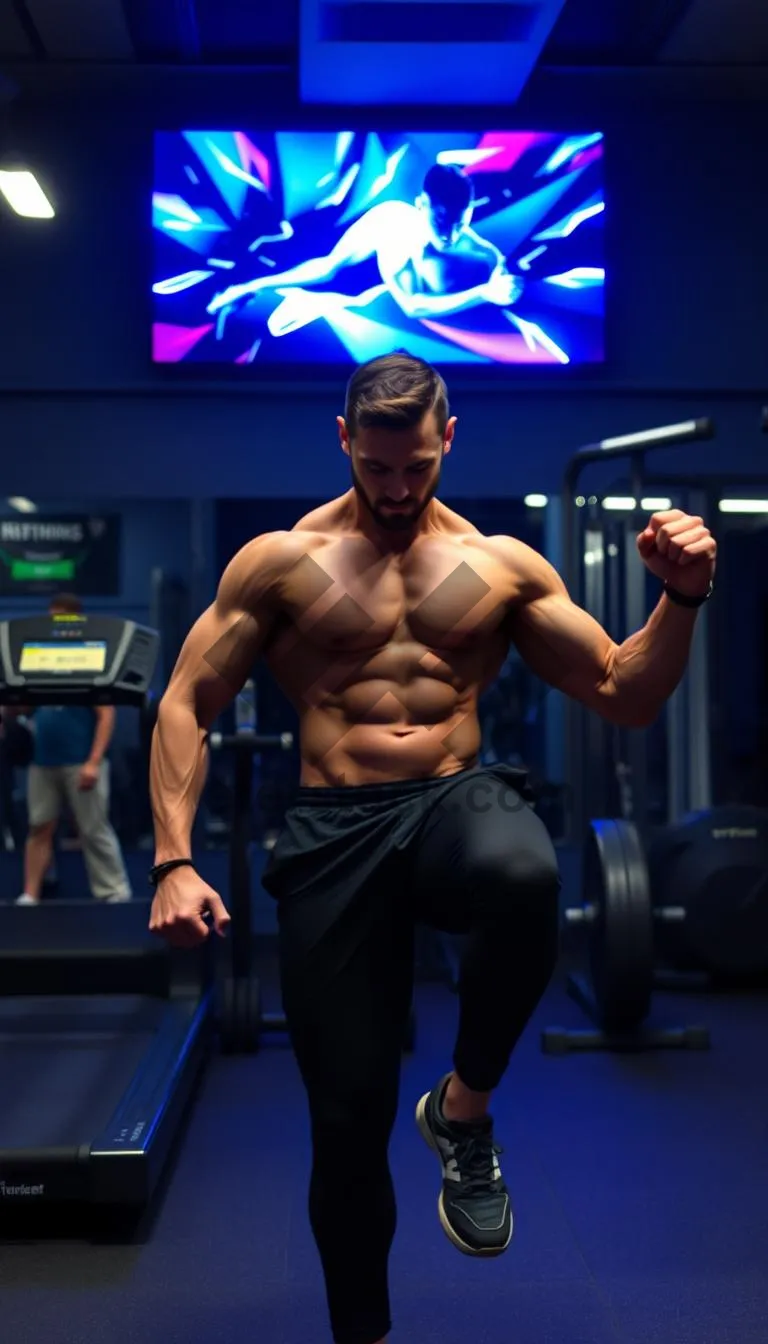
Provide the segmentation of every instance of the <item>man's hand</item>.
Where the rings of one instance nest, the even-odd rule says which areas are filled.
[[[99,764],[88,761],[81,766],[78,777],[78,790],[85,792],[90,791],[95,787],[98,782],[100,772],[100,768]]]
[[[519,278],[502,269],[496,269],[492,274],[489,279],[483,287],[487,302],[503,307],[511,305],[519,298],[523,288],[523,281]]]
[[[717,545],[716,541],[700,517],[688,515],[679,510],[670,510],[653,514],[645,530],[637,536],[638,551],[646,566],[656,577],[687,596],[697,596],[705,594],[715,573]]]
[[[149,929],[165,938],[172,946],[189,949],[201,944],[209,935],[210,929],[204,917],[210,915],[213,927],[219,936],[224,937],[230,917],[219,895],[188,865],[171,871],[159,882],[151,907]]]

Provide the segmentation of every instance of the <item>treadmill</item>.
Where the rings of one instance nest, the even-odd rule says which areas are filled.
[[[0,1212],[3,1228],[14,1230],[14,1207],[19,1219],[49,1206],[97,1206],[117,1212],[139,1212],[152,1198],[213,1037],[211,954],[206,944],[198,953],[176,952],[148,931],[150,898],[110,906],[95,900],[51,901],[35,909],[0,904]],[[154,630],[112,616],[67,614],[0,621],[0,705],[130,705],[142,709],[157,659],[160,638]]]

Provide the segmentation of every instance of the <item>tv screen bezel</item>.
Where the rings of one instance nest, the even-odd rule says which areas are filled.
[[[163,362],[153,360],[152,342],[154,311],[151,276],[154,253],[152,199],[156,178],[156,145],[159,134],[179,135],[191,130],[232,131],[234,123],[245,124],[243,117],[228,117],[226,122],[208,117],[199,125],[156,125],[151,132],[149,175],[149,225],[146,293],[148,321],[147,357],[154,376],[163,384],[199,383],[212,387],[253,389],[278,392],[286,388],[325,391],[346,381],[358,363],[354,359],[322,362],[243,364],[206,360]],[[615,359],[613,291],[614,273],[613,215],[608,170],[611,151],[610,131],[595,124],[590,131],[602,134],[605,206],[603,232],[605,269],[603,315],[603,360],[568,364],[478,364],[453,361],[434,365],[452,389],[472,391],[479,389],[504,391],[510,384],[520,391],[552,386],[601,386],[613,372]],[[460,122],[464,132],[481,135],[492,125],[510,133],[543,132],[559,135],[585,134],[589,118],[558,118],[554,122],[539,116],[520,123],[497,109],[488,109],[482,120],[445,109],[436,121],[426,120],[423,111],[408,117],[401,108],[396,116],[385,115],[394,109],[385,108],[374,118],[364,116],[370,109],[335,109],[331,116],[325,107],[312,122],[281,116],[278,131],[287,133],[336,132],[346,123],[361,133],[402,131],[407,121],[409,130],[434,134]],[[276,134],[275,124],[248,116],[247,128],[255,133]]]

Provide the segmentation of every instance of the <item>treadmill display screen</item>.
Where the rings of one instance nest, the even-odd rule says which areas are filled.
[[[22,647],[19,671],[23,674],[37,675],[42,674],[66,674],[81,673],[96,674],[104,672],[106,666],[107,650],[106,641],[69,641],[65,642],[26,642]]]

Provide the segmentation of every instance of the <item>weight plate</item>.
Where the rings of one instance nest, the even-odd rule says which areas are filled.
[[[658,930],[674,964],[704,970],[723,977],[748,979],[768,972],[768,811],[745,805],[728,805],[690,815],[662,835],[648,856],[655,902],[660,906],[676,905],[685,908],[685,921]]]
[[[620,1033],[633,1032],[649,1013],[653,982],[653,919],[648,876],[641,842],[635,825],[619,819],[591,821],[584,856],[584,903],[595,912],[589,926],[589,958],[591,977],[601,1025],[607,1032]]]

